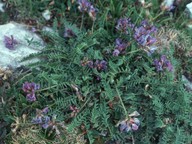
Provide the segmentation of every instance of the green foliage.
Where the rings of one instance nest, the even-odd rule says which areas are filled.
[[[27,67],[32,71],[17,79],[17,84],[13,83],[14,88],[9,89],[4,96],[6,102],[9,102],[11,98],[15,101],[7,105],[0,104],[2,112],[1,115],[3,123],[4,128],[4,120],[8,124],[12,124],[13,118],[6,115],[12,115],[20,117],[24,114],[29,114],[28,120],[30,124],[32,119],[35,115],[35,108],[41,109],[48,106],[50,110],[49,115],[57,114],[57,122],[64,122],[67,129],[60,128],[59,130],[63,132],[62,137],[66,133],[72,133],[77,130],[77,135],[81,135],[85,137],[90,144],[94,143],[114,141],[122,143],[130,143],[135,141],[136,144],[143,143],[149,144],[180,143],[191,143],[191,115],[190,111],[191,107],[191,94],[185,90],[183,83],[181,79],[182,73],[180,66],[182,64],[178,58],[177,54],[172,45],[170,45],[171,50],[161,52],[167,55],[174,66],[174,72],[156,72],[153,63],[153,59],[158,58],[159,54],[155,54],[150,57],[141,47],[134,42],[131,35],[122,37],[131,42],[124,55],[116,57],[112,56],[112,52],[114,49],[114,40],[120,36],[114,29],[118,18],[126,16],[131,17],[135,24],[141,21],[144,16],[143,8],[139,11],[134,2],[127,0],[122,1],[112,0],[108,0],[104,1],[98,0],[96,4],[100,11],[94,25],[88,15],[84,19],[85,28],[80,29],[79,19],[72,19],[82,15],[75,8],[71,1],[67,1],[67,5],[71,7],[71,16],[67,13],[64,19],[55,18],[53,21],[53,33],[47,32],[42,32],[41,36],[49,42],[40,53],[32,55],[24,59],[24,61],[35,57],[41,58],[39,62],[32,64]],[[139,117],[141,124],[138,131],[125,133],[119,132],[119,128],[115,125],[120,121],[126,119],[128,115],[134,111],[141,113]],[[26,81],[38,83],[41,85],[41,89],[37,91],[37,101],[33,103],[27,102],[24,94],[21,90],[22,84]],[[83,60],[98,60],[105,60],[108,62],[106,71],[101,71],[81,65]],[[67,28],[72,29],[76,36],[68,39],[63,37],[63,30]],[[153,22],[153,16],[159,11],[156,6],[149,19]],[[74,114],[70,109],[71,106],[76,106],[79,111]],[[60,11],[64,6],[60,6],[57,1],[56,6]],[[167,19],[160,16],[163,25]],[[14,110],[9,110],[12,103]],[[189,57],[188,64],[192,63]],[[16,4],[24,5],[18,1]],[[59,22],[62,27],[57,27]],[[56,139],[54,133],[52,139]],[[66,142],[66,138],[60,138]],[[43,133],[40,129],[38,132],[42,134]],[[159,5],[153,1],[154,5]],[[186,69],[190,72],[190,67]],[[100,76],[101,80],[96,79]],[[13,98],[11,94],[14,94]]]

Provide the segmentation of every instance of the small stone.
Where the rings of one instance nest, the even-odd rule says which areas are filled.
[[[47,21],[50,20],[51,16],[51,12],[49,10],[45,10],[42,14],[42,15]]]
[[[5,12],[3,8],[4,4],[5,3],[0,2],[0,10],[1,12]]]
[[[42,39],[36,34],[28,30],[27,31],[27,26],[13,22],[10,22],[10,23],[2,25],[0,25],[0,67],[4,67],[6,68],[10,66],[14,69],[21,66],[21,65],[25,65],[31,63],[36,62],[39,60],[37,58],[29,60],[30,61],[20,62],[23,58],[28,56],[31,54],[37,53],[41,51],[44,46],[44,43]],[[13,35],[15,39],[16,39],[18,43],[14,50],[11,50],[5,47],[4,40],[4,36],[10,36]]]
[[[192,24],[187,24],[187,27],[190,29],[192,29]]]
[[[182,75],[182,80],[185,84],[184,85],[187,90],[191,92],[192,92],[192,82],[189,81],[185,75]]]
[[[189,16],[192,20],[192,2],[186,5],[186,11],[189,15]]]
[[[168,10],[168,11],[172,9],[173,7],[174,0],[164,0],[161,4],[161,9],[164,10]]]

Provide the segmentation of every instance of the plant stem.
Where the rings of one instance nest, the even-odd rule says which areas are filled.
[[[126,118],[128,118],[128,112],[127,112],[124,104],[118,90],[116,86],[116,91],[119,98],[122,106],[124,110]]]
[[[81,23],[80,30],[82,30],[82,28],[84,21],[84,11],[81,18]]]
[[[152,19],[153,21],[157,19],[157,18],[163,14],[164,14],[164,11],[162,11],[162,12],[157,15],[157,16]]]
[[[135,144],[135,140],[132,134],[132,144]]]
[[[134,53],[142,50],[140,49],[126,53],[129,54]]]
[[[94,30],[94,27],[95,21],[93,19],[92,28],[92,34]]]

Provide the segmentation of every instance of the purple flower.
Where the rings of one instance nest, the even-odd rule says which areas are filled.
[[[42,117],[40,116],[37,117],[32,119],[32,123],[37,124],[41,124],[42,122]]]
[[[121,52],[117,49],[116,48],[113,52],[113,56],[118,56],[120,53]]]
[[[155,38],[150,35],[157,32],[157,28],[151,25],[150,26],[147,20],[143,20],[145,21],[142,21],[140,27],[137,27],[133,30],[135,31],[134,36],[135,39],[140,45],[145,46],[149,46],[153,44],[157,41],[156,38]]]
[[[104,60],[98,61],[100,60],[96,60],[95,65],[96,68],[98,68],[96,69],[100,71],[101,69],[103,71],[107,69],[107,62]]]
[[[45,130],[46,129],[50,126],[51,123],[50,118],[49,116],[44,116],[43,119],[43,123],[45,124],[42,124],[42,126]]]
[[[172,71],[173,69],[173,67],[170,61],[168,60],[167,59],[165,55],[162,55],[160,58],[160,60],[156,59],[154,60],[154,64],[156,68],[156,70],[159,71],[157,72],[162,71],[166,69],[169,71]]]
[[[19,43],[14,39],[14,38],[11,34],[11,37],[5,36],[4,37],[4,41],[5,47],[11,50],[14,50],[16,45]]]
[[[76,36],[74,32],[70,29],[66,28],[64,32],[64,37],[67,38],[75,37]]]
[[[128,132],[133,130],[134,131],[138,130],[139,126],[140,126],[140,122],[139,119],[135,118],[131,118],[128,120],[129,119],[124,120],[119,123],[118,124],[118,125],[120,132]]]
[[[94,8],[92,4],[89,8],[89,12],[88,12],[90,17],[91,17],[94,22],[96,19],[96,14],[98,13],[98,9]]]
[[[49,110],[48,106],[47,108],[46,106],[43,110],[42,108],[42,113],[45,114],[47,114]]]
[[[134,26],[135,25],[130,22],[130,18],[122,18],[118,20],[117,24],[116,29],[126,34],[128,34],[128,27],[132,28],[133,30]]]
[[[32,93],[28,93],[26,97],[27,101],[34,102],[32,101],[36,101],[36,97],[34,92],[30,92]]]
[[[135,124],[132,124],[131,127],[131,129],[135,131],[138,130],[139,126]]]
[[[173,71],[173,67],[170,61],[166,61],[166,66],[168,71]]]
[[[140,126],[140,122],[138,118],[132,118],[129,120],[130,126],[131,124],[131,129],[134,131],[138,130],[139,126]]]
[[[79,4],[78,9],[82,12],[88,11],[89,8],[91,4],[89,4],[91,3],[86,0],[78,0],[77,3]]]
[[[87,64],[88,67],[90,68],[94,68],[94,64],[93,61],[89,61]]]
[[[32,27],[31,30],[33,33],[37,32],[37,29],[34,27]]]
[[[26,82],[23,84],[23,88],[22,88],[24,92],[29,93],[30,92],[34,92],[39,89],[40,89],[40,86],[39,85],[34,83],[35,82],[29,83],[30,82]]]
[[[126,120],[123,121],[119,123],[119,128],[120,132],[128,132],[132,129],[131,128],[129,124],[128,121],[124,121]]]
[[[40,89],[40,86],[39,85],[34,83],[35,82],[29,83],[30,82],[26,82],[23,84],[23,88],[22,88],[25,93],[27,93],[27,97],[26,95],[27,100],[33,102],[31,101],[36,101],[35,92],[36,90]]]
[[[125,53],[125,49],[126,49],[128,45],[127,42],[123,42],[123,40],[119,38],[117,38],[115,42],[115,50],[113,52],[113,56],[119,56],[117,55]]]
[[[115,48],[119,50],[121,52],[122,52],[127,48],[128,44],[125,42],[122,41],[124,40],[117,38],[115,42],[116,43]]]
[[[134,123],[139,126],[140,126],[140,122],[138,118],[133,118]]]
[[[95,62],[88,60],[84,61],[82,61],[81,64],[83,66],[88,66],[90,68],[94,68],[98,70],[99,71],[103,71],[107,69],[107,62],[104,60],[96,60]]]
[[[100,81],[101,79],[101,77],[97,75],[96,78],[97,81]]]

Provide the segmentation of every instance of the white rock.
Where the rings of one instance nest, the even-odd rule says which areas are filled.
[[[42,14],[42,15],[47,21],[50,20],[51,16],[51,12],[49,10],[45,10]]]
[[[174,1],[175,0],[164,0],[161,4],[161,8],[164,10],[170,10],[173,5]]]
[[[190,18],[192,19],[192,2],[186,5],[186,9],[187,13],[189,13]]]
[[[43,32],[47,32],[54,33],[56,32],[50,27],[44,26],[42,29]]]
[[[19,67],[19,66],[34,62],[35,62],[39,59],[35,59],[24,62],[20,62],[23,58],[35,53],[40,52],[44,46],[43,40],[37,35],[28,30],[27,29],[25,25],[18,24],[13,22],[11,22],[9,23],[4,25],[0,25],[0,67],[6,67],[10,66],[14,68]],[[18,44],[15,46],[15,50],[11,50],[5,47],[4,41],[4,37],[5,35],[9,37],[12,35],[13,35],[14,39],[17,40]],[[29,45],[29,41],[36,42]]]
[[[192,84],[183,74],[182,76],[182,81],[186,84],[184,84],[187,90],[192,91]]]
[[[145,4],[145,0],[139,0],[139,1],[142,5],[143,7]]]
[[[53,28],[45,26],[42,28],[42,32],[48,33],[56,36],[59,36],[58,31],[53,29]]]
[[[3,12],[4,12],[3,5],[4,7],[4,3],[0,2],[0,11]]]
[[[189,29],[192,29],[192,23],[188,23],[187,26]]]

